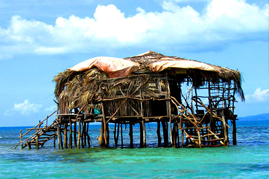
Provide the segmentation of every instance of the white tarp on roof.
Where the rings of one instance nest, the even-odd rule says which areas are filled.
[[[135,71],[140,68],[138,63],[123,59],[119,58],[107,57],[97,57],[95,58],[89,59],[78,64],[73,67],[68,69],[68,70],[75,71],[83,71],[88,70],[94,67],[96,67],[102,71],[106,72],[111,78],[119,77],[123,77],[127,76],[134,71]]]
[[[157,72],[158,72],[162,71],[168,68],[173,68],[190,69],[196,69],[208,71],[215,71],[215,70],[211,65],[204,63],[195,61],[185,60],[175,60],[171,61],[160,61],[149,64],[149,68],[150,67],[152,71]]]

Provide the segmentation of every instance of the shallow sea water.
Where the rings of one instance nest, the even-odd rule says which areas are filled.
[[[96,138],[99,134],[99,126],[91,126],[93,133],[91,136],[93,147],[81,149],[67,149],[61,150],[52,148],[52,143],[45,144],[45,146],[39,150],[33,149],[30,150],[26,149],[9,149],[19,141],[18,137],[20,129],[26,130],[26,127],[16,127],[0,128],[0,178],[269,178],[269,125],[268,121],[258,122],[239,122],[237,126],[238,146],[231,145],[227,147],[208,147],[200,149],[196,148],[156,148],[156,126],[147,126],[147,142],[150,148],[115,148],[103,149],[93,146],[98,144]],[[139,135],[135,134],[134,140],[138,147]],[[128,143],[128,139],[126,136],[123,143]],[[128,135],[126,129],[125,136]],[[113,144],[112,139],[109,143]],[[135,128],[136,133],[139,130]]]

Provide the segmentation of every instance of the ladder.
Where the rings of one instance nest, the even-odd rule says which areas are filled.
[[[30,149],[32,145],[33,146],[36,146],[37,150],[40,146],[41,147],[48,141],[57,136],[57,134],[55,134],[56,128],[56,126],[58,123],[56,119],[48,126],[48,120],[51,116],[57,112],[57,110],[56,110],[48,116],[44,120],[40,121],[37,125],[30,129],[26,129],[28,130],[26,133],[22,134],[20,130],[20,136],[17,138],[20,138],[20,142],[15,145],[16,146],[11,147],[15,149],[19,146],[21,146],[22,149],[28,146]],[[35,130],[34,134],[33,134],[29,137],[23,140],[22,138],[32,131],[33,131]],[[46,123],[44,127],[41,127],[45,121],[46,121]]]

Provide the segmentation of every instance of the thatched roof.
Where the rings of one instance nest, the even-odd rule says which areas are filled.
[[[239,71],[205,63],[172,56],[165,56],[159,53],[149,51],[140,55],[139,55],[122,59],[118,58],[104,57],[98,57],[87,60],[78,64],[55,76],[54,81],[56,82],[55,95],[57,99],[62,99],[66,98],[68,101],[72,101],[76,106],[82,106],[88,102],[89,100],[102,98],[105,92],[111,94],[112,96],[115,85],[120,83],[122,84],[131,83],[132,80],[124,79],[124,77],[131,76],[135,73],[139,74],[148,73],[163,73],[164,70],[170,76],[178,76],[182,79],[192,79],[194,87],[198,87],[203,85],[203,81],[209,81],[217,83],[221,80],[221,81],[229,83],[234,80],[235,87],[242,100],[244,100],[244,95],[241,86],[241,75]],[[101,82],[105,80],[105,83]],[[143,81],[142,76],[141,79]]]

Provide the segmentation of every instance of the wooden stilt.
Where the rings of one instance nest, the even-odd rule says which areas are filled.
[[[70,121],[69,126],[69,130],[70,128],[69,135],[69,148],[72,148],[72,123],[70,119],[69,123]]]
[[[88,143],[88,147],[90,147],[90,139],[91,141],[89,134],[89,123],[87,123],[87,131]]]
[[[81,129],[79,130],[81,130],[80,134],[80,138],[81,142],[80,141],[81,145],[81,148],[84,148],[84,122],[81,122],[81,127],[80,125]]]
[[[81,132],[81,121],[79,120],[78,132],[77,145],[78,150],[80,148],[80,144]]]
[[[121,124],[121,146],[123,149],[123,135],[122,126],[122,122]]]
[[[106,123],[107,127],[106,125],[107,135],[107,148],[109,145],[109,138],[110,140],[109,134],[110,136],[109,131],[109,125],[110,124]]]
[[[104,123],[102,120],[101,124],[100,137],[98,137],[99,143],[99,147],[103,147],[103,137],[104,129],[103,125],[104,127]]]
[[[133,148],[133,126],[131,122],[129,125],[129,129],[130,143],[130,148]]]
[[[181,145],[182,149],[184,146],[184,131],[183,127],[182,118],[180,118],[181,132]]]
[[[22,136],[22,130],[20,130],[20,137],[21,149],[23,149],[23,145]]]
[[[86,125],[87,125],[84,121],[83,124],[83,149],[86,145],[87,138]]]
[[[143,133],[142,120],[139,124],[140,128],[140,148],[143,148]]]
[[[161,140],[162,140],[160,132],[160,121],[158,121],[157,124],[157,131],[158,143],[158,147],[162,146],[161,145]]]
[[[143,147],[146,147],[146,130],[145,123],[145,119],[142,119],[142,123],[143,137]]]
[[[64,124],[64,148],[67,149],[67,124]]]
[[[54,130],[53,135],[53,146],[55,149],[56,145],[56,143],[55,145],[56,141],[56,135]]]
[[[229,145],[228,140],[228,136],[226,126],[226,122],[224,114],[224,110],[222,110],[222,126],[224,134],[224,145],[227,145],[225,146]]]
[[[104,128],[103,131],[104,133],[105,147],[108,147],[107,136],[107,131],[106,127],[107,128],[106,121],[105,117],[106,118],[104,107],[104,103],[102,101],[101,105],[103,118],[103,124],[104,122],[103,127]]]
[[[177,126],[174,121],[173,126],[172,139],[172,143],[173,143],[172,147],[176,147],[177,131]]]
[[[75,122],[74,125],[74,134],[73,132],[74,138],[73,136],[74,140],[74,146],[77,147],[77,140],[76,136],[77,132],[77,122]]]
[[[31,142],[28,142],[28,148],[31,149]]]
[[[37,133],[36,138],[36,149],[39,149],[39,135]]]
[[[58,145],[58,149],[62,148],[61,147],[61,126],[59,123],[57,126],[57,133]]]
[[[164,147],[167,147],[168,145],[168,133],[167,126],[167,122],[163,121],[162,120],[163,133],[164,143]]]
[[[117,129],[117,123],[115,123],[114,130],[114,139],[115,147],[117,148],[118,145],[117,144],[118,139],[117,136],[117,131],[118,127]]]

